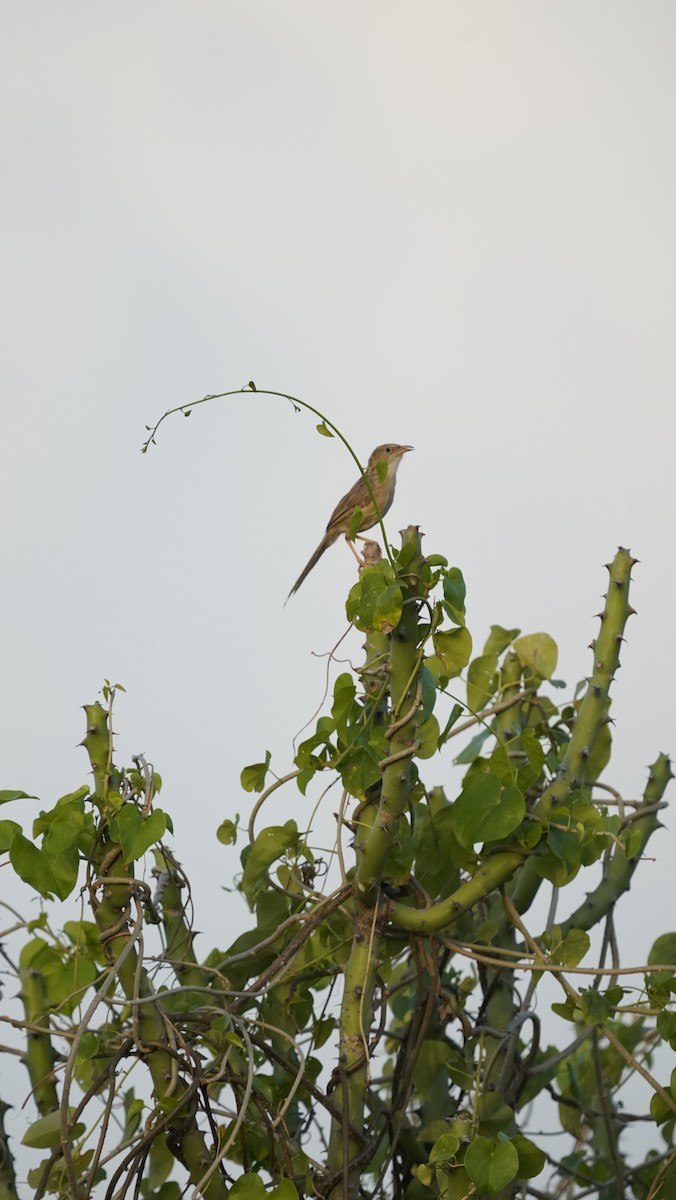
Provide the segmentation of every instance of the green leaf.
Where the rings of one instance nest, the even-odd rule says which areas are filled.
[[[413,1076],[414,1084],[422,1100],[429,1100],[433,1089],[446,1063],[448,1055],[448,1048],[444,1042],[430,1039],[423,1041],[414,1069]]]
[[[464,706],[458,703],[455,703],[447,720],[443,730],[440,734],[439,742],[440,746],[445,742],[451,730],[465,710]],[[427,668],[423,666],[423,679],[426,672],[433,678]]]
[[[489,737],[492,736],[492,732],[489,728],[484,728],[472,738],[465,748],[455,757],[453,761],[455,765],[465,765],[474,762],[479,755],[484,744]]]
[[[362,570],[358,581],[350,591],[346,604],[346,613],[349,620],[362,630],[374,630],[380,632],[391,632],[398,624],[401,616],[403,601],[401,586],[395,579],[390,563],[384,560]]]
[[[570,831],[550,826],[547,836],[547,845],[552,854],[564,865],[566,872],[561,881],[567,878],[572,872],[576,872],[579,868],[581,860],[581,839],[578,831]]]
[[[241,785],[245,791],[263,792],[265,781],[271,759],[271,753],[266,751],[265,761],[261,763],[256,763],[243,768],[240,777]]]
[[[380,780],[381,772],[378,764],[380,757],[384,757],[390,753],[390,743],[385,742],[380,755],[375,753],[375,748],[379,740],[384,740],[384,731],[377,735],[373,730],[370,743],[361,737],[350,752],[341,758],[339,769],[343,784],[349,793],[359,798],[363,797],[368,788]]]
[[[0,823],[0,853],[7,852],[16,833],[22,832],[20,825],[12,820],[2,820]]]
[[[491,632],[485,644],[483,651],[483,655],[500,655],[520,633],[520,629],[514,629],[508,630],[499,625],[495,624],[491,626]]]
[[[580,993],[580,1003],[579,1007],[586,1022],[593,1024],[603,1024],[612,1014],[611,1008],[606,998],[601,993],[594,989],[589,989]]]
[[[460,1146],[460,1139],[453,1134],[446,1132],[437,1139],[431,1149],[429,1157],[429,1163],[448,1162],[454,1158]]]
[[[354,541],[361,528],[361,524],[363,515],[362,507],[356,506],[353,511],[349,524],[347,532],[347,536],[350,541]]]
[[[337,677],[334,686],[334,699],[331,711],[336,730],[343,739],[347,739],[350,718],[356,718],[361,712],[361,707],[355,703],[356,689],[353,677],[348,673],[343,673]]]
[[[45,854],[19,831],[14,835],[9,848],[10,861],[18,876],[26,883],[46,898],[60,894],[50,863]]]
[[[418,726],[416,732],[416,737],[421,742],[416,752],[417,757],[423,759],[431,757],[438,750],[440,733],[439,724],[435,716],[431,715],[428,719]]]
[[[508,1127],[514,1116],[513,1110],[498,1092],[487,1092],[478,1097],[477,1112],[481,1135],[501,1135],[503,1130]]]
[[[445,675],[449,678],[457,676],[467,665],[470,659],[472,650],[472,639],[470,633],[464,626],[453,630],[439,631],[433,635],[433,642],[435,653],[442,665]]]
[[[87,785],[83,785],[74,792],[69,793],[59,798],[55,806],[57,809],[63,807],[75,804],[83,811],[83,806],[81,803],[90,793],[90,789]]]
[[[93,983],[98,973],[95,964],[85,957],[74,956],[64,961],[56,959],[41,968],[45,986],[45,990],[51,1006],[66,1014],[70,1014],[81,1001],[84,993]]]
[[[621,835],[625,856],[628,862],[633,860],[641,851],[643,843],[643,835],[641,830],[637,825],[623,830]]]
[[[495,1195],[515,1179],[519,1168],[519,1158],[517,1150],[511,1142],[503,1142],[481,1136],[474,1139],[466,1151],[464,1162],[465,1169],[479,1192],[489,1196]]]
[[[496,776],[486,773],[474,776],[467,782],[453,807],[455,833],[460,843],[469,850],[478,842],[490,842],[504,839],[520,825],[525,815],[525,799],[516,786],[503,787]]]
[[[319,434],[325,437],[329,438],[333,438],[334,434],[332,432],[323,421],[316,425],[316,429]]]
[[[650,1115],[658,1126],[662,1124],[673,1115],[673,1110],[663,1099],[658,1093],[653,1093],[650,1100]]]
[[[443,588],[444,596],[444,607],[451,620],[460,627],[465,625],[465,609],[466,587],[463,576],[459,568],[453,567],[444,572]]]
[[[589,936],[585,931],[573,928],[563,941],[553,946],[551,957],[553,962],[570,967],[575,967],[583,960],[591,945]]]
[[[111,821],[111,828],[119,840],[123,853],[123,862],[128,864],[142,857],[151,845],[161,840],[166,830],[166,818],[162,810],[155,809],[145,818],[133,803],[125,803]]]
[[[336,1018],[332,1016],[316,1018],[312,1026],[313,1038],[313,1048],[318,1049],[326,1043],[336,1026]]]
[[[57,887],[57,896],[64,901],[71,893],[76,885],[79,873],[80,854],[77,848],[73,846],[63,850],[58,856],[53,856],[44,851],[50,865]]]
[[[60,1140],[61,1111],[57,1110],[32,1123],[26,1131],[22,1139],[22,1144],[33,1149],[48,1149],[57,1146]],[[71,1142],[82,1135],[86,1129],[86,1124],[79,1122],[69,1131]],[[75,1110],[73,1108],[68,1111],[72,1114]]]
[[[550,678],[556,668],[558,657],[558,649],[555,641],[546,633],[528,635],[518,638],[514,645],[514,649],[524,670],[527,684]]]
[[[19,799],[38,799],[38,797],[20,790],[0,790],[0,805]]]
[[[460,1050],[450,1047],[448,1054],[448,1058],[446,1066],[450,1079],[464,1091],[470,1092],[475,1074],[475,1068],[468,1051],[463,1054]]]
[[[416,811],[415,828],[416,877],[429,894],[448,894],[448,889],[458,885],[457,868],[471,867],[474,863],[474,855],[460,846],[453,828],[452,810],[450,806],[432,815],[424,805]]]
[[[298,1200],[299,1195],[297,1189],[291,1180],[287,1179],[282,1179],[277,1186],[270,1191],[267,1196],[276,1200]]]
[[[229,1191],[229,1196],[238,1200],[265,1200],[266,1194],[264,1185],[259,1175],[247,1173],[239,1177]]]
[[[575,1007],[573,1002],[570,998],[563,1002],[555,1002],[551,1004],[551,1010],[557,1015],[568,1021],[572,1022],[576,1022]]]
[[[522,787],[528,787],[540,776],[545,762],[545,752],[533,729],[525,728],[519,736],[518,743],[520,747],[526,754],[531,777],[527,778],[525,768],[520,768],[520,779],[522,771],[524,780]]]
[[[467,700],[469,709],[474,713],[478,712],[485,707],[495,693],[497,679],[496,672],[498,659],[496,654],[487,654],[473,659],[469,666],[467,680]]]
[[[424,722],[431,714],[435,706],[437,693],[435,681],[433,676],[426,665],[423,665],[421,675],[421,687],[422,695],[421,718]],[[446,731],[451,727],[447,723]]]
[[[518,1179],[529,1179],[534,1178],[541,1173],[546,1164],[546,1154],[529,1139],[520,1134],[515,1134],[510,1141],[517,1151],[519,1161],[518,1174]]]
[[[649,953],[647,961],[649,966],[676,964],[676,933],[670,932],[662,935],[655,941]]]
[[[221,844],[228,845],[236,843],[237,835],[237,823],[226,818],[217,829],[217,839]]]

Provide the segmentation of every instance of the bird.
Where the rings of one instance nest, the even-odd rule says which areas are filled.
[[[414,448],[409,445],[389,444],[378,445],[370,455],[365,473],[341,499],[336,506],[328,522],[324,536],[290,591],[287,600],[297,591],[326,550],[341,534],[345,534],[348,544],[356,555],[349,533],[355,509],[360,508],[362,512],[357,534],[374,526],[388,511],[393,501],[397,471],[403,455]],[[382,479],[378,469],[379,463],[386,463],[387,470]],[[376,506],[365,480],[367,479],[376,502]]]

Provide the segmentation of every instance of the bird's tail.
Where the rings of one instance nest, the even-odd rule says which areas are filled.
[[[300,587],[310,572],[314,568],[325,551],[335,540],[337,535],[329,536],[327,531],[320,543],[291,589],[287,597],[287,601]]]

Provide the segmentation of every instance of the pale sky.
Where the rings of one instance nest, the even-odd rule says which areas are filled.
[[[587,673],[607,562],[621,543],[637,553],[632,617],[614,700],[616,754],[606,779],[633,797],[658,751],[674,751],[674,423],[676,279],[676,8],[670,0],[545,0],[306,2],[125,0],[114,5],[33,0],[4,9],[2,74],[2,271],[4,351],[2,758],[1,786],[37,792],[46,807],[87,780],[82,704],[94,700],[105,676],[125,685],[116,716],[119,760],[143,751],[165,778],[161,802],[175,820],[177,852],[194,884],[201,952],[231,942],[242,902],[225,894],[239,860],[214,840],[221,819],[250,811],[239,770],[271,749],[278,774],[291,769],[291,740],[321,702],[327,653],[345,630],[344,598],[355,577],[352,557],[342,543],[332,548],[285,609],[283,600],[356,472],[342,445],[316,436],[313,420],[264,395],[216,402],[163,424],[157,448],[141,456],[145,427],[170,407],[247,383],[293,393],[327,413],[364,457],[387,439],[416,445],[402,465],[388,532],[419,523],[429,552],[443,553],[465,572],[469,623],[478,653],[492,622],[552,633],[561,647],[557,674],[571,685]],[[621,912],[629,950],[645,959],[647,916],[658,934],[675,924],[663,896],[673,894],[674,821],[668,814]],[[307,820],[312,805],[287,789],[265,809],[265,821]],[[449,781],[449,754],[422,765],[428,784]],[[318,826],[330,837],[337,800],[329,796]],[[359,661],[359,638],[344,650]]]

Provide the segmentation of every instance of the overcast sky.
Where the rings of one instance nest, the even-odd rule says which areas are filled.
[[[2,787],[24,787],[49,804],[87,779],[82,704],[94,700],[105,676],[126,686],[115,716],[120,761],[141,750],[163,774],[162,804],[174,818],[178,853],[194,883],[202,952],[231,941],[242,902],[224,895],[239,859],[214,841],[219,821],[251,806],[239,787],[239,770],[269,749],[280,775],[292,764],[291,740],[321,701],[327,652],[345,630],[344,598],[354,578],[354,561],[342,543],[332,548],[285,609],[282,603],[356,471],[340,442],[317,437],[312,419],[271,398],[245,394],[166,421],[150,455],[139,454],[146,427],[170,407],[247,383],[295,394],[327,413],[364,457],[385,439],[416,445],[402,464],[388,531],[419,523],[429,552],[443,553],[466,573],[469,626],[479,649],[492,622],[553,634],[560,646],[558,674],[571,684],[587,673],[607,561],[621,543],[638,554],[631,621],[614,698],[616,754],[608,780],[633,797],[658,751],[674,751],[674,423],[676,258],[676,8],[670,0],[487,0],[483,3],[212,0],[101,4],[36,0],[4,8],[2,69],[3,497]],[[630,949],[645,958],[647,907],[657,935],[674,922],[656,895],[673,894],[674,820],[667,816],[623,912]],[[311,805],[285,790],[265,810],[266,821],[307,820]],[[423,765],[429,784],[448,780],[448,756]],[[328,839],[337,802],[331,795],[321,813]],[[358,660],[359,639],[345,643]]]

